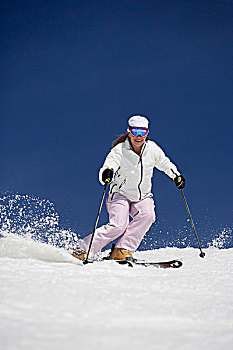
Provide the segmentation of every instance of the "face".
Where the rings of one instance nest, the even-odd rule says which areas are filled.
[[[129,132],[129,135],[131,142],[132,145],[135,150],[140,150],[147,137],[149,130],[146,130],[146,132],[145,136],[142,136],[141,133],[138,132],[137,135],[134,136],[132,133],[136,128],[133,128],[132,132]],[[132,129],[131,127],[130,131]]]

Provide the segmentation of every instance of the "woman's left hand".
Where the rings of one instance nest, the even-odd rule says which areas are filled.
[[[181,190],[182,189],[185,187],[186,182],[185,178],[181,175],[178,176],[173,180],[177,188]]]

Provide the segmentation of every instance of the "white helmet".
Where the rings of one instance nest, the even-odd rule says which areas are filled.
[[[148,130],[149,126],[149,122],[147,118],[143,116],[137,115],[135,115],[131,117],[128,121],[129,128],[130,127],[136,127],[147,128]]]

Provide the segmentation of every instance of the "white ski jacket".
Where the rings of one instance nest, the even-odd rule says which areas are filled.
[[[130,143],[128,137],[125,142],[120,143],[113,148],[107,156],[103,165],[99,173],[99,179],[102,185],[102,173],[107,168],[113,169],[114,173],[114,177],[110,187],[110,195],[116,192],[123,195],[132,201],[138,201],[148,197],[152,197],[153,196],[151,192],[153,171],[154,167],[162,171],[173,180],[178,175],[180,175],[176,167],[164,153],[162,149],[154,142],[149,140],[144,143],[142,147],[141,156],[135,153]]]

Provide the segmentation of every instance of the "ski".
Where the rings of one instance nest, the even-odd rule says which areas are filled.
[[[126,265],[130,267],[133,267],[137,265],[140,266],[148,267],[163,268],[163,269],[168,268],[178,268],[182,266],[183,264],[181,260],[173,260],[156,262],[137,259],[134,258],[126,260],[120,260],[110,259],[111,254],[107,255],[109,256],[99,258],[97,259],[85,259],[85,258],[80,260],[85,265],[89,263],[108,261],[113,261],[117,263],[122,265]],[[76,258],[78,258],[78,256],[73,252],[72,256]]]
[[[173,260],[161,262],[154,262],[150,261],[133,259],[134,260],[112,260],[107,258],[103,258],[103,259],[99,261],[103,261],[110,260],[122,265],[126,265],[130,267],[134,267],[136,265],[147,267],[164,268],[178,268],[182,266],[183,265],[182,261],[178,260]]]
[[[141,260],[137,260],[134,262],[132,262],[136,265],[146,266],[145,267],[151,266],[159,268],[178,268],[182,266],[184,264],[179,260],[174,260],[162,262],[153,262]]]

